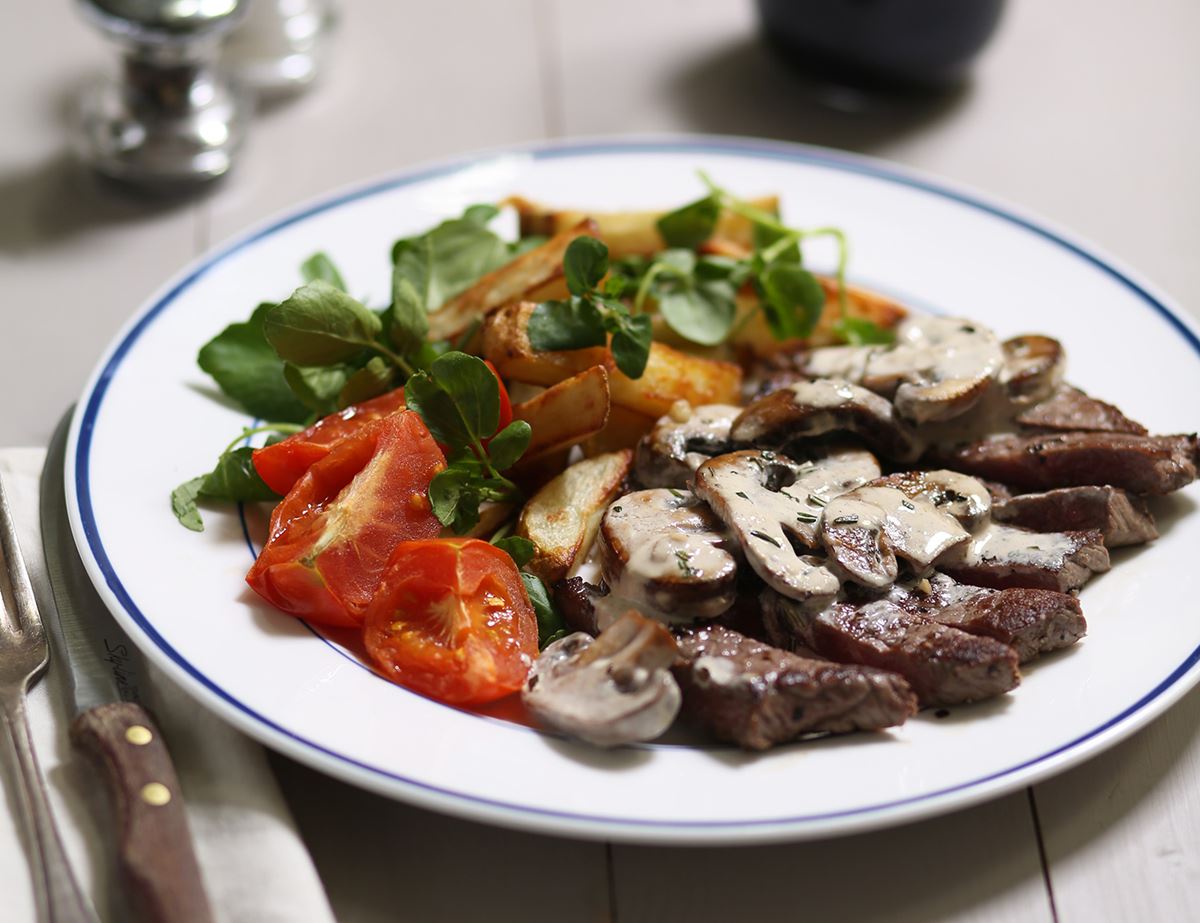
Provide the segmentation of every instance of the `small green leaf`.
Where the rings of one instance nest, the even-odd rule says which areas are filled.
[[[373,357],[366,365],[349,376],[338,394],[338,403],[341,409],[370,399],[391,391],[395,383],[395,368],[379,357]]]
[[[452,351],[437,358],[430,366],[429,373],[457,406],[470,433],[478,440],[494,435],[499,422],[500,403],[498,378],[482,359],[462,352]]]
[[[488,203],[476,204],[467,207],[462,216],[462,220],[471,223],[484,227],[499,214],[499,208],[492,204]]]
[[[473,477],[469,471],[451,465],[433,477],[428,488],[428,493],[433,513],[442,524],[449,527],[457,534],[468,532],[478,521],[479,493],[471,488]]]
[[[720,213],[720,205],[716,198],[711,195],[663,215],[657,222],[657,228],[667,246],[693,250],[709,239],[714,232]]]
[[[611,342],[611,351],[615,362],[619,370],[631,379],[640,378],[645,369],[652,340],[652,320],[648,315],[620,318],[618,329],[613,334]]]
[[[203,531],[204,527],[197,505],[197,499],[206,476],[200,476],[189,480],[179,485],[171,494],[171,505],[172,511],[180,524],[192,531],[199,532]]]
[[[834,327],[834,331],[849,343],[856,345],[885,345],[894,342],[895,336],[891,330],[881,327],[868,319],[846,316],[837,321]]]
[[[819,319],[825,303],[825,291],[813,275],[795,263],[771,263],[759,277],[760,292],[767,321],[773,335],[780,340],[806,336],[810,334]]]
[[[723,342],[731,330],[736,311],[735,292],[727,282],[713,281],[658,294],[659,310],[671,328],[690,341],[702,345],[710,346]]]
[[[306,282],[322,280],[344,292],[348,290],[341,274],[329,256],[323,252],[317,252],[301,264],[302,276]]]
[[[286,300],[268,310],[264,319],[264,335],[283,360],[304,366],[328,365],[352,359],[370,345],[382,327],[379,317],[353,298],[326,282],[318,280],[300,287]]]
[[[550,301],[539,304],[530,317],[526,331],[531,346],[537,350],[566,350],[605,345],[607,339],[602,318],[596,307],[589,301],[575,298],[568,301]]]
[[[496,470],[503,471],[511,467],[524,453],[528,447],[532,436],[532,430],[529,423],[523,420],[514,420],[491,439],[487,449],[489,459]]]
[[[530,235],[521,238],[508,244],[508,247],[510,259],[514,259],[546,243],[549,238],[543,235]]]
[[[253,313],[248,321],[230,325],[201,348],[198,357],[199,367],[211,376],[224,393],[237,402],[252,416],[284,422],[300,422],[308,416],[308,409],[293,393],[284,377],[284,364],[266,338],[263,331],[264,318],[274,304],[261,304]]]
[[[531,560],[536,552],[536,547],[531,540],[520,536],[510,535],[503,538],[494,540],[492,544],[509,554],[513,559],[519,569]]]
[[[221,455],[214,470],[205,477],[197,493],[200,498],[238,502],[279,500],[280,496],[268,487],[259,476],[252,463],[253,448],[242,446]]]
[[[594,237],[580,236],[571,241],[564,254],[563,268],[568,290],[574,295],[579,296],[595,288],[608,271],[608,247]]]
[[[284,377],[296,398],[312,411],[322,416],[338,410],[338,397],[352,373],[351,367],[342,365],[302,367],[286,363],[284,367]]]
[[[543,582],[536,576],[522,572],[521,577],[537,618],[539,635],[539,648],[543,648],[554,641],[566,635],[569,631],[562,617],[554,606]]]
[[[405,386],[405,399],[407,407],[420,415],[436,441],[447,446],[461,446],[470,442],[471,436],[465,421],[449,395],[439,386],[428,371],[421,371],[410,377]]]
[[[387,313],[388,337],[392,343],[401,354],[407,356],[417,351],[424,342],[429,330],[428,314],[415,287],[410,280],[394,267],[392,281],[392,303]]]
[[[463,291],[484,275],[509,261],[510,257],[507,244],[485,226],[494,214],[494,206],[471,206],[462,217],[446,221],[422,235],[397,241],[392,251],[394,270],[410,281],[417,293],[421,304],[428,310],[435,310],[451,298]]]

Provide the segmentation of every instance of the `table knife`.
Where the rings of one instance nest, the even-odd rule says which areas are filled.
[[[51,642],[52,663],[69,672],[68,702],[74,715],[70,730],[71,745],[87,753],[104,775],[112,799],[117,841],[117,866],[129,908],[148,923],[209,923],[213,920],[195,854],[176,772],[160,732],[140,700],[144,682],[139,654],[100,600],[81,562],[67,519],[64,472],[67,433],[71,415],[69,410],[51,439],[41,480],[40,514],[46,568],[56,609],[44,615]]]

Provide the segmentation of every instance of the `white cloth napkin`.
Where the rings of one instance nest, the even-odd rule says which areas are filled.
[[[334,917],[314,866],[273,777],[262,748],[197,705],[164,676],[147,664],[151,706],[175,762],[206,889],[217,920],[225,923],[332,923]],[[29,716],[38,757],[62,837],[77,876],[103,920],[116,921],[119,915],[110,896],[114,837],[109,829],[101,779],[84,756],[73,753],[66,735],[70,719],[63,697],[62,677],[52,668],[29,694]],[[44,457],[43,449],[0,449],[0,474],[17,522],[21,549],[35,587],[39,587],[43,566],[38,507],[38,485]],[[0,882],[4,920],[36,920],[32,883],[9,772],[3,774],[6,811],[0,811]]]

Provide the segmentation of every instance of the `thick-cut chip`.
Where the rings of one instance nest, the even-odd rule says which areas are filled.
[[[533,459],[550,452],[576,444],[604,429],[609,417],[610,403],[607,371],[601,366],[595,366],[549,388],[542,393],[513,407],[513,418],[528,422],[532,430],[531,442],[523,455],[523,459]]]
[[[483,329],[482,343],[484,357],[491,361],[504,379],[549,386],[596,365],[603,365],[608,372],[611,399],[613,404],[656,418],[666,413],[677,400],[685,400],[694,405],[738,402],[743,374],[737,364],[698,357],[656,342],[652,344],[644,373],[639,379],[630,379],[618,370],[608,348],[601,347],[556,351],[537,351],[531,346],[525,330],[536,305],[531,301],[504,307],[490,316]]]
[[[537,545],[537,553],[525,568],[549,584],[568,576],[574,567],[586,557],[596,535],[604,510],[619,494],[632,465],[633,450],[625,450],[585,459],[572,465],[544,486],[528,501],[518,520],[516,533]]]
[[[484,276],[468,289],[452,299],[429,317],[431,339],[453,340],[498,308],[526,297],[563,276],[563,258],[569,244],[579,236],[596,236],[596,227],[591,221],[584,220],[563,229],[548,241]]]

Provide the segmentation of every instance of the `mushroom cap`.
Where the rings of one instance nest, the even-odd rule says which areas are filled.
[[[991,491],[982,482],[968,475],[947,469],[936,469],[925,471],[912,471],[896,473],[877,480],[876,485],[897,488],[910,498],[922,497],[944,512],[955,518],[971,531],[990,515],[992,503]]]
[[[1033,334],[1010,338],[1002,344],[1005,361],[1003,378],[1009,398],[1024,404],[1035,403],[1050,396],[1062,380],[1066,362],[1065,350],[1059,340],[1043,335]]]
[[[729,435],[735,443],[780,446],[802,439],[840,431],[855,432],[871,445],[890,457],[905,460],[915,459],[922,450],[907,425],[898,419],[891,403],[873,392],[845,380],[829,378],[793,383],[750,403],[733,422]]]
[[[614,595],[635,604],[646,604],[649,617],[661,614],[672,621],[714,618],[728,610],[736,600],[737,561],[728,547],[738,547],[722,523],[705,504],[688,491],[658,488],[630,493],[611,503],[601,522],[598,549],[603,576]]]
[[[638,444],[635,462],[635,472],[640,483],[647,487],[685,487],[697,467],[710,457],[729,449],[730,425],[741,412],[741,407],[721,404],[702,405],[692,408],[680,401],[681,406],[659,419],[652,429]]]
[[[601,747],[612,747],[627,743],[652,739],[666,731],[678,713],[683,697],[669,669],[679,654],[675,641],[662,625],[630,610],[595,639],[579,631],[549,645],[534,664],[522,690],[522,702],[542,724]]]

